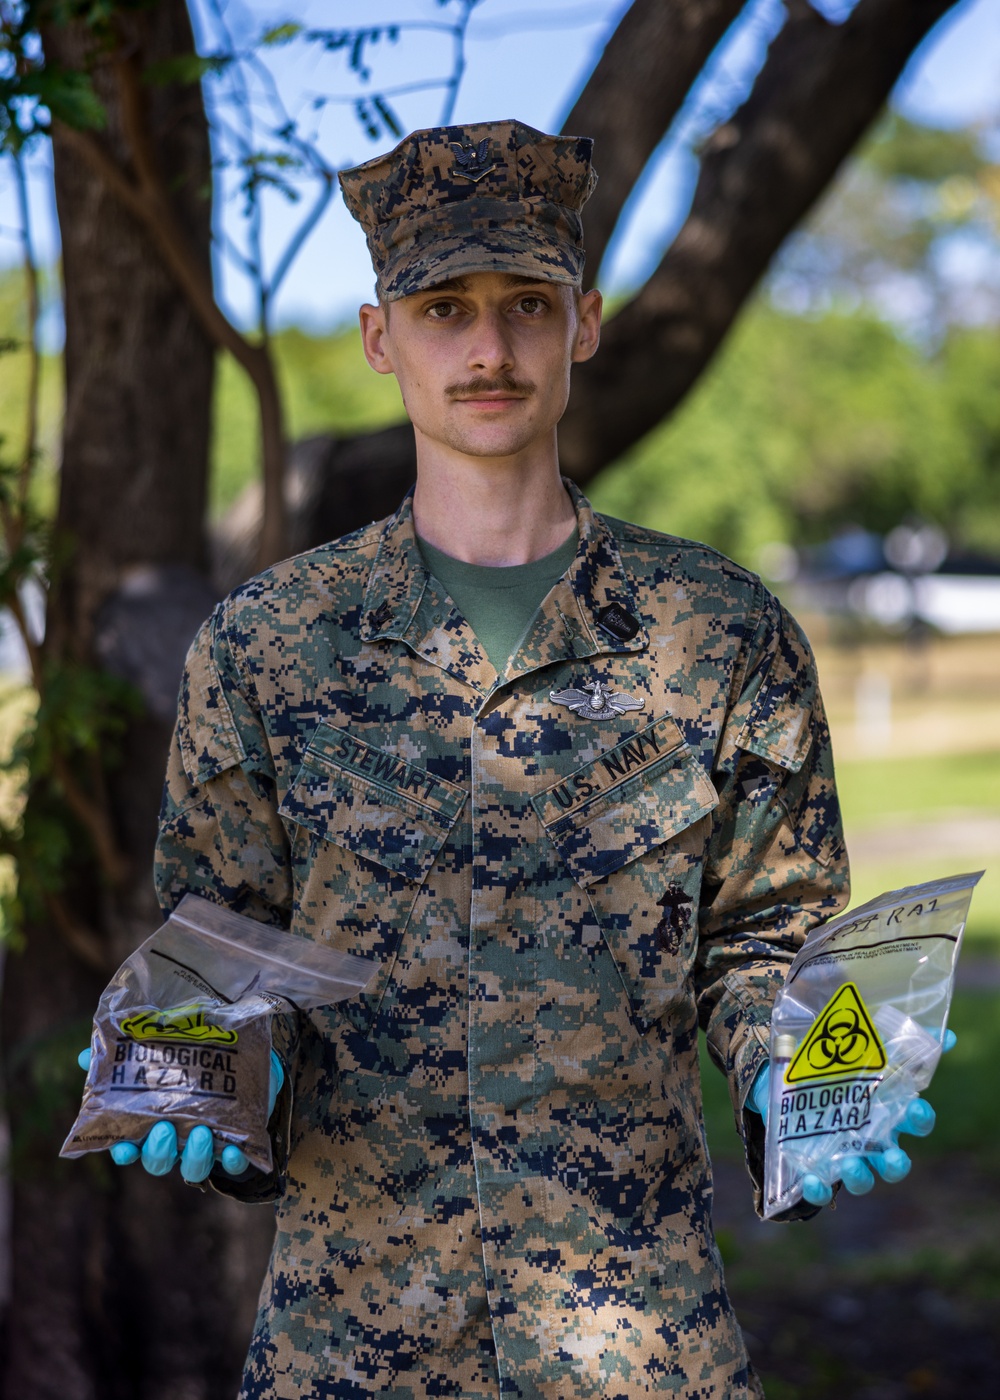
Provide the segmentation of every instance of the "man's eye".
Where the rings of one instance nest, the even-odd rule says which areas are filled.
[[[532,296],[521,297],[518,303],[518,307],[524,314],[533,315],[544,309],[545,303],[540,297]]]
[[[432,304],[428,309],[428,314],[434,319],[448,319],[455,313],[455,307],[453,303],[445,302],[441,302]]]

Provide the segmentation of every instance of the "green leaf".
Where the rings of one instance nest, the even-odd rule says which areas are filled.
[[[107,119],[105,109],[87,74],[50,68],[35,74],[25,81],[25,91],[37,97],[55,118],[78,130],[100,130],[106,126]]]
[[[286,44],[297,38],[304,28],[303,24],[296,22],[286,22],[270,28],[261,35],[260,44],[267,47],[282,45]]]
[[[171,85],[192,86],[198,83],[206,76],[221,74],[233,61],[233,55],[221,53],[210,55],[184,54],[149,65],[143,73],[144,82],[152,86],[166,86]]]
[[[244,157],[240,163],[246,168],[253,170],[261,170],[268,166],[284,170],[301,169],[304,164],[303,159],[286,152],[278,151],[259,151],[251,153]]]
[[[880,126],[862,155],[863,161],[885,178],[911,180],[926,183],[936,183],[955,176],[975,178],[988,162],[981,151],[979,137],[973,128],[945,129],[912,122],[897,113],[890,113]]]

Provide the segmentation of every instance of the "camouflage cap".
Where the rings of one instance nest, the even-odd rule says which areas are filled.
[[[346,204],[364,228],[377,277],[379,294],[385,301],[398,299],[467,273],[482,271],[514,272],[549,281],[579,285],[584,265],[581,210],[597,182],[591,166],[592,139],[546,135],[518,121],[495,122],[415,131],[390,152],[339,174]]]

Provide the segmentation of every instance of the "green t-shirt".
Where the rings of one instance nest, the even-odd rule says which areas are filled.
[[[486,566],[459,561],[419,538],[419,547],[427,568],[442,585],[472,628],[497,673],[501,674],[526,633],[543,599],[572,563],[578,548],[578,531],[574,529],[568,539],[556,550],[540,559],[518,566]]]

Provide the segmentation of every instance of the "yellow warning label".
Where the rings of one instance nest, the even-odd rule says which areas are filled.
[[[846,983],[834,994],[815,1020],[806,1039],[798,1049],[785,1074],[785,1082],[791,1084],[817,1079],[883,1070],[887,1062],[885,1049],[857,988],[853,983]]]
[[[150,1010],[125,1019],[121,1022],[121,1032],[137,1041],[190,1041],[220,1045],[231,1045],[237,1043],[238,1035],[236,1031],[218,1026],[207,1019],[203,1011],[194,1004],[166,1010]]]

